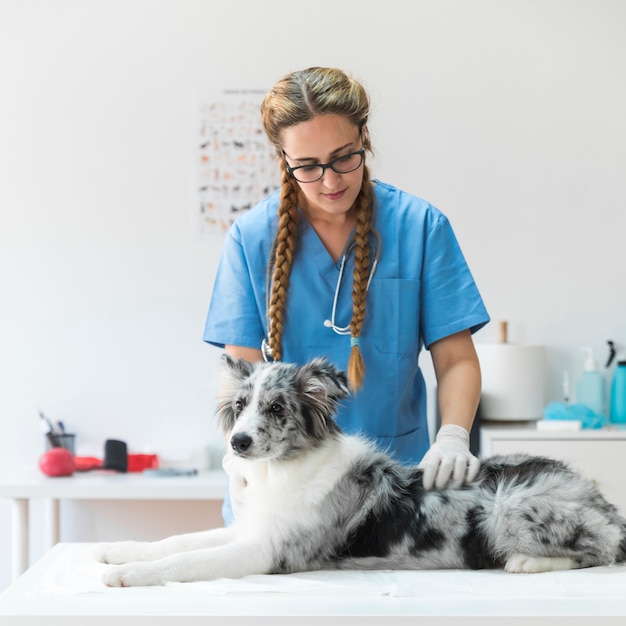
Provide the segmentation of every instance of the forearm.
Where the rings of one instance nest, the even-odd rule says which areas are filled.
[[[438,385],[438,404],[442,425],[455,424],[470,431],[479,404],[481,391],[481,376],[479,363],[471,336],[468,330],[443,339],[433,344],[430,349]]]
[[[480,399],[481,387],[481,378],[480,369],[477,359],[468,358],[457,361],[438,378],[438,402],[442,425],[455,424],[464,428],[468,431],[471,429],[477,410]]]
[[[245,361],[254,362],[263,360],[263,355],[261,351],[262,350],[232,345],[225,345],[224,350],[225,352],[235,359],[243,358]]]

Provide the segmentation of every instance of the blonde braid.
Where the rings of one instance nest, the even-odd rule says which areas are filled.
[[[268,334],[269,346],[275,361],[282,358],[282,337],[289,279],[296,244],[298,184],[286,172],[283,153],[284,131],[319,115],[337,115],[343,117],[362,133],[363,147],[371,153],[369,134],[365,131],[369,115],[369,98],[365,89],[358,81],[337,68],[312,67],[285,75],[271,88],[260,107],[264,130],[279,155],[282,176],[280,205],[278,211],[278,228],[270,256],[268,275],[272,276]],[[348,378],[353,389],[362,388],[365,368],[358,343],[365,317],[366,295],[370,269],[370,248],[368,239],[373,219],[373,192],[368,171],[364,164],[364,179],[355,207],[357,217],[356,226],[355,267],[353,279],[353,308],[350,328],[352,348],[348,368]]]
[[[273,267],[271,294],[269,305],[270,310],[269,345],[273,361],[280,361],[282,357],[282,337],[284,325],[284,315],[290,276],[296,244],[297,220],[297,191],[291,178],[288,174],[281,158],[281,195],[278,213],[278,228],[272,248],[273,253],[270,262]]]
[[[350,325],[351,343],[351,351],[348,366],[348,380],[351,388],[354,392],[362,387],[365,374],[365,365],[359,345],[359,339],[365,318],[367,289],[370,272],[370,253],[369,234],[372,228],[373,218],[373,201],[374,197],[367,166],[364,165],[364,174],[361,190],[355,204],[356,221],[355,232],[355,263],[353,277],[353,289],[352,293],[353,311]]]

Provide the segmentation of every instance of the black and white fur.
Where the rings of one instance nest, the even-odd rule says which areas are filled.
[[[423,490],[421,468],[400,465],[363,438],[343,434],[333,419],[338,402],[349,394],[345,375],[320,358],[300,367],[286,363],[251,364],[226,357],[223,390],[218,416],[232,452],[229,466],[236,516],[233,527],[177,536],[151,543],[127,542],[100,545],[97,555],[102,562],[119,564],[107,569],[104,579],[109,586],[159,585],[171,581],[193,581],[325,569],[503,568],[510,572],[538,572],[613,564],[626,560],[626,521],[593,485],[558,460],[520,455],[494,457],[483,461],[477,481],[461,489]]]

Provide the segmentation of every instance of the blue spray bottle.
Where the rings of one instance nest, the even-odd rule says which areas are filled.
[[[613,423],[626,423],[626,350],[623,346],[612,341],[608,341],[610,352],[607,366],[608,368],[616,357],[617,361],[611,385],[610,412],[610,421]]]

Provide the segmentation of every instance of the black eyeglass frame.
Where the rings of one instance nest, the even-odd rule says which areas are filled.
[[[328,167],[338,174],[346,174],[357,170],[363,163],[365,151],[365,146],[362,146],[359,150],[340,156],[325,164],[317,163],[292,167],[287,163],[286,158],[287,156],[283,149],[282,153],[285,166],[288,173],[291,176],[297,181],[304,184],[316,182],[322,179]],[[313,180],[305,181],[299,180],[294,173],[296,171],[303,168],[310,168],[313,167],[322,167],[322,172],[319,177]],[[358,154],[361,158],[359,164],[355,167],[346,171],[338,171],[334,166],[336,162]]]

